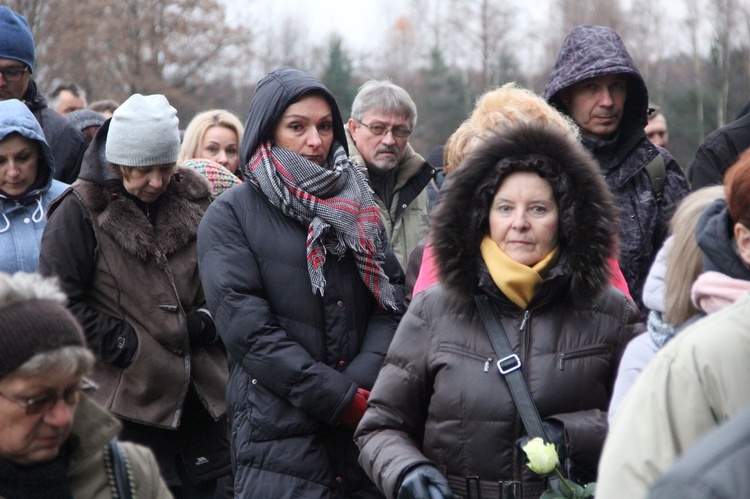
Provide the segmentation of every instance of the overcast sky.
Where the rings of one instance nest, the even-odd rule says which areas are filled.
[[[242,18],[242,11],[250,9],[254,12],[259,12],[270,22],[279,22],[290,15],[306,24],[311,36],[324,38],[334,32],[339,32],[357,51],[368,48],[368,43],[388,29],[399,16],[409,11],[410,4],[409,0],[223,0]],[[544,20],[553,0],[536,0],[532,2],[516,2],[525,7],[520,17],[525,24]],[[684,0],[653,0],[662,6],[664,15],[676,23],[685,14]],[[629,0],[624,0],[624,4],[629,4]]]

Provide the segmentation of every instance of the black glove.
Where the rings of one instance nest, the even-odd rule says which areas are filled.
[[[434,466],[429,464],[418,464],[406,472],[401,481],[398,492],[397,499],[453,499],[453,495],[447,480],[445,476]]]
[[[197,345],[210,343],[216,340],[216,329],[213,321],[208,311],[204,309],[198,309],[197,311],[187,314],[187,326],[189,339],[191,343]]]
[[[134,329],[130,325],[123,323],[123,327],[114,334],[111,334],[106,337],[106,341],[102,341],[99,345],[92,347],[98,359],[104,363],[112,365],[119,368],[126,368],[132,363],[138,347],[139,341],[138,337]]]

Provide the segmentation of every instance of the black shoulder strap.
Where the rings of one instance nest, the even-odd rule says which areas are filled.
[[[666,170],[664,160],[661,154],[657,150],[657,155],[647,164],[645,168],[652,186],[657,202],[661,202],[663,197],[663,191],[666,180]]]
[[[487,296],[483,295],[475,295],[475,300],[494,349],[499,359],[496,364],[500,375],[506,379],[527,433],[530,438],[540,437],[549,442],[549,440],[544,431],[541,418],[534,403],[520,368],[521,362],[518,356],[513,352],[503,327],[496,313]]]
[[[119,444],[116,438],[112,438],[109,442],[108,449],[112,465],[115,484],[117,491],[118,499],[131,499],[135,497],[131,487],[131,477],[129,464],[125,453]]]

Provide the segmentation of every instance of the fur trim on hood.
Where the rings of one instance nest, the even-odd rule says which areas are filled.
[[[607,259],[612,255],[617,231],[617,211],[611,194],[593,157],[573,138],[552,127],[524,125],[503,131],[486,139],[468,155],[459,169],[447,178],[438,207],[432,217],[432,242],[442,283],[457,301],[464,302],[478,292],[481,273],[486,271],[480,252],[481,241],[489,231],[489,206],[502,180],[514,171],[534,171],[551,182],[558,204],[560,257],[552,274],[562,276],[567,299],[590,304],[606,287],[610,278]]]

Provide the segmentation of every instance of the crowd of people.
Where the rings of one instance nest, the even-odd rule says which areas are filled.
[[[244,123],[227,109],[200,112],[181,131],[177,112],[164,95],[131,95],[121,103],[105,100],[88,105],[84,88],[64,82],[44,95],[35,82],[35,43],[24,16],[0,6],[0,497],[9,498],[286,498],[538,498],[547,490],[597,482],[596,497],[740,497],[750,493],[747,475],[750,398],[743,378],[750,341],[750,149],[746,115],[708,135],[685,171],[668,152],[667,122],[620,37],[608,26],[577,26],[564,40],[542,96],[511,83],[487,90],[448,141],[422,156],[408,142],[417,125],[417,107],[407,91],[388,80],[369,80],[359,88],[349,118],[341,115],[335,96],[318,78],[294,68],[280,67],[258,81]],[[559,475],[527,465],[526,445],[536,437],[554,445]]]

